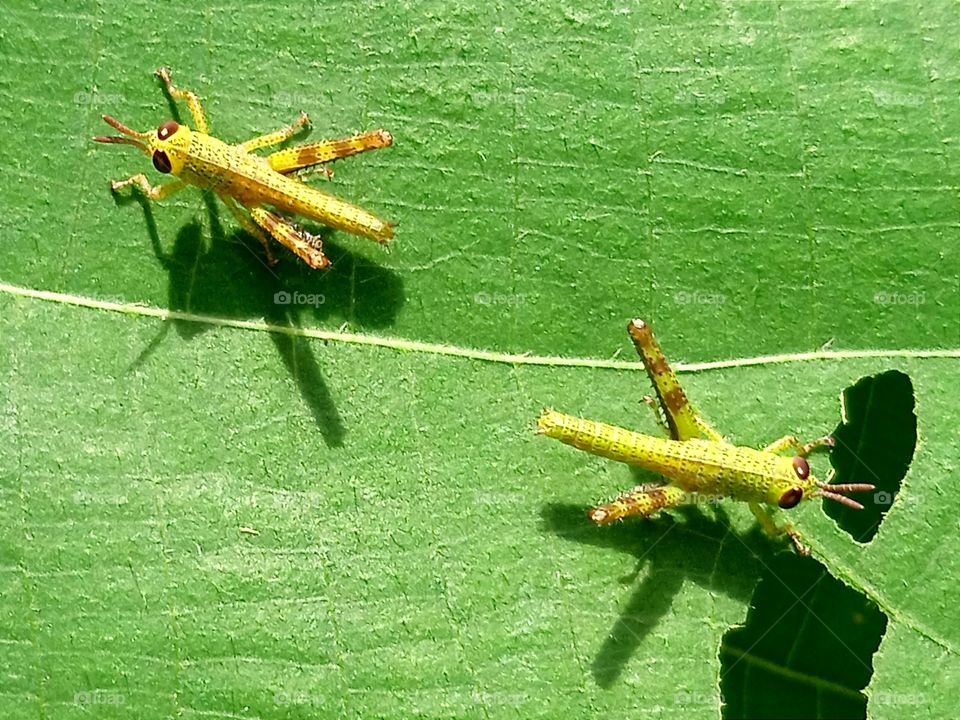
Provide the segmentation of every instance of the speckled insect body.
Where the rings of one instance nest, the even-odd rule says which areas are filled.
[[[385,130],[377,130],[342,139],[308,144],[282,149],[267,156],[253,155],[254,150],[282,143],[310,121],[304,112],[290,126],[233,146],[210,135],[200,100],[194,93],[177,89],[172,83],[167,70],[161,67],[157,72],[172,97],[186,100],[196,126],[193,130],[172,120],[163,123],[156,131],[136,132],[106,114],[103,119],[123,136],[97,136],[95,142],[131,144],[148,155],[159,172],[176,176],[178,180],[153,188],[143,174],[110,184],[114,192],[128,185],[136,185],[152,200],[158,200],[177,192],[188,184],[214,191],[225,203],[244,229],[260,241],[271,264],[276,263],[267,240],[268,234],[296,254],[312,268],[324,268],[330,263],[323,253],[320,239],[295,225],[280,213],[295,214],[386,244],[393,235],[393,225],[356,206],[290,176],[297,171],[369,150],[387,147],[392,144],[392,137]]]
[[[634,319],[627,328],[653,385],[657,400],[645,398],[668,433],[668,438],[650,436],[603,423],[567,415],[548,409],[538,419],[537,432],[588,452],[660,473],[668,482],[641,485],[621,495],[611,502],[591,509],[587,514],[596,523],[605,524],[633,515],[646,517],[661,509],[709,498],[727,497],[747,502],[764,529],[772,535],[788,534],[800,554],[810,553],[789,523],[779,528],[765,506],[789,509],[806,499],[824,497],[858,509],[863,507],[844,493],[874,490],[870,484],[830,484],[820,482],[811,475],[806,456],[818,447],[833,447],[833,438],[824,437],[802,445],[794,436],[785,436],[761,450],[730,444],[699,415],[690,403],[646,323]],[[780,455],[787,450],[794,450],[794,455]]]

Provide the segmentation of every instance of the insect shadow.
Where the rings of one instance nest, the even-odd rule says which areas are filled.
[[[377,328],[391,325],[404,301],[402,279],[395,273],[329,242],[325,236],[333,232],[321,228],[325,250],[332,262],[331,270],[324,272],[313,271],[279,248],[280,263],[272,269],[266,266],[260,244],[240,229],[227,237],[221,223],[215,198],[206,192],[203,196],[211,225],[208,239],[198,219],[180,228],[171,251],[163,250],[149,200],[140,194],[117,198],[119,204],[139,203],[143,209],[150,241],[155,255],[169,275],[168,308],[177,312],[241,319],[262,318],[282,331],[269,334],[329,448],[342,446],[346,429],[307,338],[295,334],[303,326],[305,315],[312,322],[333,315],[350,318],[358,327]],[[170,319],[133,365],[141,365],[159,347],[171,326],[187,341],[212,327],[192,320]],[[283,329],[294,330],[288,335]]]
[[[724,594],[746,604],[750,599],[765,562],[770,562],[770,542],[756,526],[744,536],[731,531],[728,516],[721,506],[712,505],[714,519],[698,506],[684,506],[650,519],[623,522],[600,528],[589,521],[582,505],[548,504],[541,513],[543,528],[565,539],[631,554],[638,559],[634,573],[619,580],[626,585],[633,585],[645,569],[644,577],[614,623],[592,664],[592,674],[599,687],[609,688],[617,681],[629,659],[672,606],[674,596],[680,591],[685,581],[691,580],[711,591]]]

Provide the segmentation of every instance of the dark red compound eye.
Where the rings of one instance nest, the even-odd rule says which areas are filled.
[[[806,480],[809,476],[809,465],[806,459],[800,456],[795,456],[793,459],[793,467],[799,479]]]
[[[152,159],[154,166],[159,172],[167,174],[171,172],[172,166],[169,158],[163,150],[155,150],[152,156]]]
[[[179,126],[177,122],[173,120],[168,120],[159,127],[157,131],[157,135],[159,139],[164,140],[168,139],[171,136],[178,130]]]
[[[783,493],[778,502],[779,508],[787,509],[795,507],[803,498],[803,491],[801,487],[794,486]]]

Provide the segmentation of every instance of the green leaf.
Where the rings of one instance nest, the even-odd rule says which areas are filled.
[[[111,2],[43,10],[15,0],[0,8],[5,73],[0,104],[0,349],[0,679],[6,718],[621,717],[689,718],[691,696],[701,716],[720,717],[721,639],[747,617],[753,589],[781,547],[765,539],[739,504],[598,531],[578,511],[631,485],[629,470],[534,437],[533,421],[544,404],[651,433],[657,430],[640,400],[649,383],[632,360],[624,326],[631,317],[650,319],[670,360],[709,364],[682,377],[691,399],[730,440],[758,446],[788,432],[812,438],[838,425],[838,393],[862,377],[898,369],[915,385],[917,453],[874,539],[860,546],[813,504],[791,515],[830,574],[875,603],[889,619],[865,692],[870,717],[951,717],[960,650],[960,613],[953,599],[960,563],[952,545],[957,519],[958,253],[958,18],[952,3],[732,2],[507,6],[446,3],[211,8]],[[261,249],[219,208],[191,190],[156,205],[113,201],[107,182],[139,172],[160,180],[143,155],[90,142],[105,112],[138,129],[154,128],[172,113],[152,72],[161,64],[204,99],[214,134],[235,143],[311,113],[314,139],[385,127],[395,147],[342,161],[324,188],[399,223],[390,253],[363,239],[330,232],[331,271],[316,274],[284,254],[274,276],[261,263]],[[280,292],[314,297],[297,305],[274,302]]]

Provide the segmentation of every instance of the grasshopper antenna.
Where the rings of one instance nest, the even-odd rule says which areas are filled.
[[[146,145],[137,138],[143,138],[146,134],[135,131],[108,115],[103,115],[102,119],[121,133],[130,137],[108,136],[94,136],[92,141],[104,143],[125,144],[132,145],[146,151]]]
[[[844,493],[855,492],[870,492],[876,489],[874,484],[864,483],[832,484],[817,482],[818,488],[812,495],[814,497],[823,497],[840,503],[848,507],[858,510],[862,510],[864,506],[860,503],[844,495]]]

